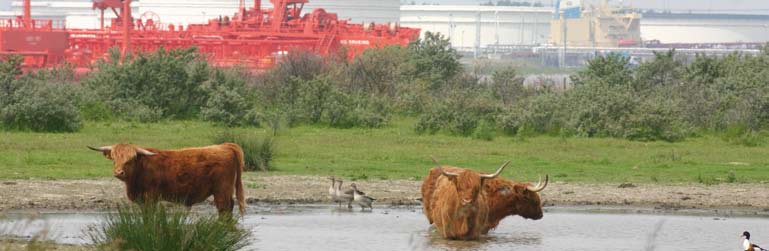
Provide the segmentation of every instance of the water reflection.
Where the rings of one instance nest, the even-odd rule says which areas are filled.
[[[542,245],[542,235],[539,233],[526,231],[511,233],[501,233],[493,232],[488,235],[484,235],[478,241],[470,241],[448,240],[441,237],[434,227],[431,227],[425,231],[419,231],[412,233],[410,240],[411,250],[460,250],[464,251],[475,250],[503,250],[507,247],[524,246],[534,247]]]

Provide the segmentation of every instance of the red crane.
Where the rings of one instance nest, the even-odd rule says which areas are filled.
[[[119,48],[123,57],[130,52],[150,52],[162,48],[170,49],[196,46],[208,59],[210,63],[219,66],[242,65],[259,69],[268,68],[292,50],[310,50],[322,55],[337,53],[344,47],[348,57],[352,58],[369,48],[397,45],[405,46],[419,36],[419,30],[400,26],[394,23],[382,24],[354,24],[339,19],[335,13],[329,13],[321,8],[302,14],[303,7],[309,0],[270,0],[274,8],[262,9],[260,0],[254,0],[254,8],[246,9],[243,0],[239,0],[240,7],[234,15],[212,19],[202,24],[191,24],[185,27],[162,23],[154,13],[145,13],[138,19],[131,15],[130,0],[93,0],[93,8],[100,10],[100,29],[68,29],[63,24],[45,20],[35,20],[31,18],[29,0],[25,0],[25,16],[16,19],[0,20],[0,55],[18,54],[24,56],[24,64],[28,67],[47,67],[67,62],[79,67],[87,67],[99,59],[106,59],[110,48]],[[117,18],[109,20],[104,18],[104,10],[111,10]]]

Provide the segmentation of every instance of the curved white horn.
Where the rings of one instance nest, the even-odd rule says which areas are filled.
[[[549,178],[546,174],[544,183],[542,183],[541,175],[537,185],[533,187],[531,186],[527,186],[527,189],[533,192],[539,192],[541,191],[547,186]]]
[[[143,155],[146,156],[152,156],[157,154],[142,148],[136,147],[136,150],[137,154]]]
[[[496,172],[492,174],[481,175],[481,178],[484,179],[491,179],[497,177],[504,169],[510,162],[511,161],[507,161],[501,166],[500,166]]]
[[[105,152],[110,151],[112,150],[112,146],[104,146],[96,148],[97,147],[86,146],[90,149],[96,151]]]
[[[433,161],[436,165],[436,166],[441,173],[446,176],[451,177],[457,177],[458,175],[459,174],[447,172],[443,170],[441,165],[438,162],[433,156],[430,156]]]

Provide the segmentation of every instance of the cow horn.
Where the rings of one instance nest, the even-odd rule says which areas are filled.
[[[136,147],[136,150],[137,154],[143,155],[146,156],[152,156],[157,154],[142,148]]]
[[[511,161],[507,161],[501,166],[500,166],[496,172],[492,174],[481,175],[481,178],[484,179],[491,179],[497,177],[504,169],[510,162]]]
[[[87,146],[90,149],[96,151],[105,152],[110,151],[112,150],[112,146],[104,146],[96,148],[97,147]]]
[[[451,177],[457,177],[458,175],[459,174],[447,172],[443,170],[441,165],[438,162],[433,156],[430,156],[433,161],[436,165],[436,166],[441,173],[446,176]]]
[[[537,185],[533,187],[531,186],[527,186],[527,189],[533,192],[539,192],[541,191],[547,186],[549,178],[547,174],[545,177],[544,185],[542,182],[541,175]]]

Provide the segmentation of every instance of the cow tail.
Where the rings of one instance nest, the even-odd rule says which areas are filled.
[[[238,202],[239,210],[242,217],[245,213],[245,209],[246,207],[244,197],[244,191],[242,181],[242,174],[244,170],[245,165],[244,154],[240,146],[233,144],[236,156],[239,166],[236,172],[236,179],[235,183],[236,191],[236,197]]]

